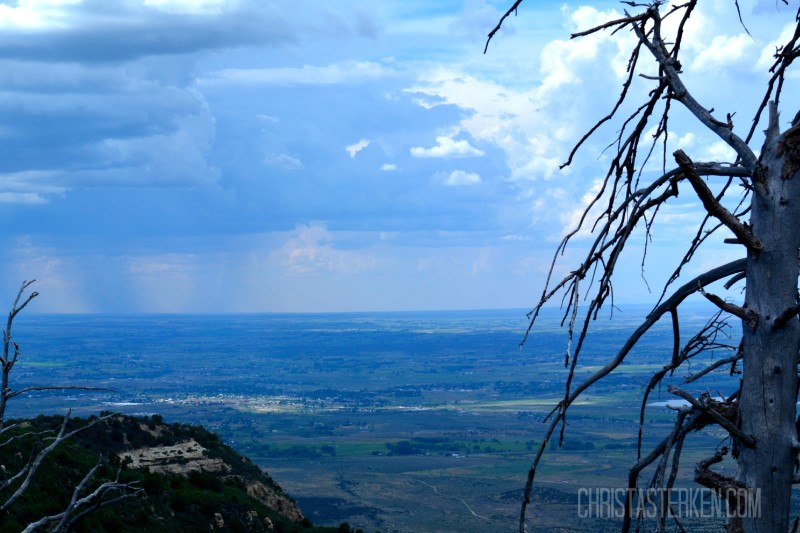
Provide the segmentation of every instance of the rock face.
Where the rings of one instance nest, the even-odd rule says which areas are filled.
[[[235,478],[244,483],[248,495],[293,522],[300,522],[304,520],[303,514],[294,501],[272,482],[271,486],[259,479],[243,475],[241,469],[229,463],[201,444],[194,437],[170,445],[162,444],[128,449],[117,454],[118,459],[130,469],[146,469],[152,473],[188,476],[191,472],[201,472],[217,474],[223,478]],[[142,423],[140,428],[157,439],[163,439],[171,433],[169,427],[160,424],[152,428]],[[213,526],[220,529],[219,523],[215,514]]]
[[[179,474],[186,475],[192,471],[201,471],[228,474],[232,468],[221,459],[207,457],[208,450],[194,440],[194,438],[184,442],[169,446],[144,447],[123,452],[117,455],[122,460],[130,460],[128,467],[136,469],[147,468],[152,472],[164,474]]]
[[[290,500],[285,494],[280,494],[260,481],[247,484],[247,494],[270,508],[274,509],[283,516],[293,521],[298,522],[303,521],[304,517],[302,513],[294,501]]]

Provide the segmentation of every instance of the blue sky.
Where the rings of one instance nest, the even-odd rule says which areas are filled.
[[[434,1],[253,0],[20,0],[0,2],[0,231],[7,251],[0,267],[0,289],[11,298],[22,279],[37,278],[37,310],[57,312],[220,312],[393,310],[527,307],[535,303],[555,247],[604,169],[602,152],[615,129],[601,130],[567,171],[557,169],[583,131],[610,108],[621,84],[628,34],[569,41],[567,35],[621,13],[618,2],[568,3],[527,0],[483,56],[484,38],[510,2],[497,0]],[[772,1],[739,2],[753,37],[746,36],[727,0],[702,2],[686,48],[685,75],[696,96],[710,107],[737,112],[743,130],[761,93],[768,58],[782,29],[791,25],[793,11]],[[647,259],[651,286],[672,267],[701,210],[687,193],[668,206]],[[676,112],[672,139],[696,160],[725,160],[726,148]],[[620,302],[652,301],[639,274],[640,250],[634,246],[615,289]],[[737,256],[738,250],[714,242],[688,274]],[[578,238],[563,260],[564,272],[586,241]]]

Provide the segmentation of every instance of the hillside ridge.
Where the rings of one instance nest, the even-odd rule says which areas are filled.
[[[29,489],[19,501],[0,517],[0,533],[20,531],[29,523],[43,516],[59,512],[67,505],[73,489],[100,458],[101,466],[92,482],[96,485],[115,477],[124,482],[136,482],[142,490],[139,496],[125,499],[89,513],[75,524],[74,531],[115,532],[251,531],[257,532],[334,532],[340,528],[314,527],[294,501],[270,476],[251,461],[223,443],[219,436],[201,426],[177,423],[167,424],[160,415],[137,416],[103,413],[104,418],[72,419],[68,423],[75,428],[95,422],[56,449],[42,465]],[[32,419],[11,421],[17,426],[0,449],[0,471],[15,471],[34,449],[46,442],[48,434],[63,423],[62,416],[39,416]],[[84,490],[93,490],[90,483]]]

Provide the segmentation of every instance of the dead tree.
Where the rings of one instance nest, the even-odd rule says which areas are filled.
[[[726,430],[738,468],[735,477],[716,473],[710,468],[724,458],[727,447],[696,466],[695,481],[718,492],[734,508],[748,503],[742,500],[758,492],[762,512],[731,517],[727,531],[789,531],[791,484],[800,482],[797,457],[800,450],[796,420],[800,342],[798,271],[800,238],[800,112],[788,124],[778,116],[788,68],[800,54],[800,9],[794,13],[794,33],[776,50],[764,94],[744,135],[733,125],[733,110],[720,118],[708,102],[698,102],[684,82],[680,57],[684,34],[699,0],[673,4],[621,2],[635,12],[572,35],[575,39],[600,32],[631,32],[636,37],[627,66],[627,75],[615,105],[575,145],[564,166],[603,124],[615,124],[619,133],[609,147],[613,154],[600,190],[573,231],[558,246],[543,294],[529,315],[528,337],[543,305],[561,297],[569,339],[566,360],[568,375],[563,398],[550,414],[546,432],[529,471],[518,525],[522,533],[536,472],[548,443],[557,431],[561,443],[569,408],[585,390],[617,368],[645,332],[664,316],[673,324],[673,352],[663,371],[654,375],[646,390],[640,422],[648,394],[664,376],[716,341],[713,333],[723,318],[717,317],[682,348],[679,306],[690,294],[700,292],[723,312],[741,323],[741,343],[731,348],[731,356],[698,374],[709,372],[726,363],[733,370],[741,362],[741,378],[734,393],[721,401],[672,388],[670,392],[687,401],[689,406],[677,414],[674,429],[656,448],[643,457],[641,448],[628,480],[631,490],[640,486],[640,473],[651,464],[656,466],[650,485],[669,489],[674,482],[683,444],[692,431],[715,424]],[[605,367],[578,384],[575,373],[590,324],[604,306],[613,306],[613,280],[621,253],[637,229],[649,236],[661,208],[680,193],[693,193],[706,214],[663,291],[658,304]],[[698,127],[712,133],[733,149],[736,158],[727,162],[694,162],[681,148],[667,156],[669,113],[678,105],[692,113]],[[720,231],[731,233],[726,241],[743,247],[741,259],[714,268],[675,288],[682,269],[693,260],[710,235]],[[553,279],[554,266],[572,237],[586,227],[595,235],[581,263],[563,279]],[[725,282],[725,290],[743,281],[743,290],[725,298],[705,291],[713,282]],[[630,88],[639,76],[651,85],[639,103]],[[661,152],[661,174],[647,180],[646,164]],[[491,32],[486,45],[522,2],[516,0]],[[636,517],[628,504],[621,528],[628,532]],[[765,138],[759,151],[752,145],[755,131],[765,128]],[[738,189],[740,201],[735,207],[726,206],[725,198]],[[665,529],[669,512],[668,504],[659,519],[659,530]],[[738,2],[732,0],[731,9],[739,10]],[[621,110],[632,104],[632,113]]]
[[[15,390],[10,387],[10,373],[20,357],[19,345],[12,340],[12,329],[14,318],[39,294],[34,291],[26,294],[27,290],[35,280],[24,281],[12,305],[3,334],[2,372],[0,398],[0,455],[4,446],[15,440],[34,438],[35,444],[27,461],[14,472],[6,472],[4,467],[0,476],[0,516],[7,511],[25,494],[41,465],[54,450],[76,434],[115,415],[113,414],[98,417],[74,429],[68,429],[72,412],[67,413],[58,429],[34,434],[20,423],[5,425],[6,407],[10,399],[33,391],[59,390],[107,391],[111,389],[85,386],[30,386]],[[67,531],[76,520],[95,509],[141,493],[141,489],[134,483],[123,483],[117,479],[97,484],[85,495],[94,476],[101,465],[101,460],[74,488],[72,496],[62,512],[43,517],[29,524],[24,531]]]

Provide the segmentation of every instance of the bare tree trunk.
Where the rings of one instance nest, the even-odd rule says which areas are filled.
[[[794,13],[794,32],[784,45],[776,47],[765,94],[744,139],[734,132],[733,113],[727,113],[724,120],[714,117],[714,108],[700,103],[684,84],[680,55],[685,28],[700,0],[690,0],[679,4],[656,1],[642,3],[622,2],[642,10],[571,35],[574,39],[608,30],[630,29],[638,39],[629,59],[626,79],[614,108],[577,141],[564,166],[568,166],[578,149],[605,123],[616,117],[637,74],[654,82],[647,101],[624,120],[613,145],[617,147],[600,190],[584,211],[576,229],[561,241],[538,304],[530,313],[529,333],[543,305],[559,296],[567,303],[563,322],[568,324],[568,374],[564,399],[558,404],[528,474],[520,516],[520,532],[525,531],[525,518],[535,474],[546,446],[560,423],[559,443],[563,440],[567,410],[587,388],[615,370],[646,330],[667,311],[671,314],[673,329],[673,354],[669,364],[652,376],[640,409],[639,453],[629,476],[629,490],[638,489],[640,472],[661,457],[650,485],[671,489],[685,436],[713,422],[724,428],[733,440],[738,472],[735,478],[711,470],[726,454],[719,452],[698,465],[695,479],[728,502],[731,515],[727,532],[780,533],[788,532],[792,483],[800,483],[800,473],[797,410],[800,334],[798,280],[800,269],[800,111],[782,134],[777,111],[789,67],[800,57],[800,8]],[[574,387],[576,364],[591,321],[613,295],[612,281],[620,254],[642,220],[646,236],[660,208],[688,184],[707,212],[686,252],[664,288],[662,300],[708,237],[719,229],[734,235],[725,241],[744,245],[747,258],[723,265],[693,279],[660,303],[607,365]],[[692,405],[680,415],[672,432],[647,457],[640,456],[647,395],[663,378],[702,351],[715,349],[716,316],[709,324],[711,334],[699,333],[682,350],[678,306],[695,289],[725,313],[742,319],[742,345],[722,361],[731,364],[730,375],[737,374],[736,361],[743,361],[743,377],[736,391],[720,402],[703,393],[697,397],[674,386],[668,389]],[[693,114],[702,128],[713,133],[735,151],[736,159],[725,163],[694,162],[680,149],[673,153],[678,167],[667,171],[665,153],[662,175],[642,187],[647,164],[660,143],[666,153],[671,109],[678,104]],[[556,262],[573,236],[589,226],[595,237],[582,263],[559,282],[551,280]],[[727,279],[723,288],[728,289],[745,277],[745,303],[741,306],[704,290],[709,284]],[[765,141],[759,156],[750,146],[766,108],[770,109]],[[658,64],[658,76],[638,71],[642,52],[647,52]],[[642,159],[639,145],[655,125],[658,120],[651,146]],[[516,0],[487,38],[491,40],[505,19],[516,11],[522,0]],[[577,321],[577,307],[582,300],[590,302],[582,325]],[[738,179],[741,202],[731,211],[731,193]],[[664,466],[673,452],[673,471],[665,482]],[[634,516],[626,512],[622,531],[630,530]],[[705,180],[713,176],[727,177],[710,188]],[[718,360],[696,375],[704,375],[721,366]],[[667,16],[681,19],[671,27],[662,23]],[[578,339],[573,353],[569,352],[574,333]],[[744,26],[738,1],[733,3]],[[590,289],[581,287],[588,276]]]
[[[741,446],[738,461],[738,479],[751,489],[750,509],[741,510],[743,531],[785,532],[789,530],[789,511],[796,441],[797,361],[800,345],[800,324],[796,317],[798,298],[798,250],[800,246],[800,159],[796,145],[800,139],[800,128],[796,125],[783,134],[779,132],[777,112],[771,107],[770,124],[754,183],[751,217],[753,235],[761,242],[761,251],[748,251],[745,305],[749,312],[743,321],[744,370],[740,403],[741,428],[743,433],[758,436],[754,447]]]

